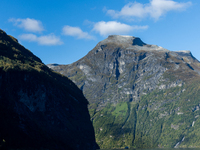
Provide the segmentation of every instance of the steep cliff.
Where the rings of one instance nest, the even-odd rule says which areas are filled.
[[[19,44],[17,40],[11,36],[7,35],[4,31],[0,30],[0,111],[0,121],[1,119],[0,128],[0,144],[1,148],[16,149],[57,149],[64,150],[68,149],[83,150],[94,149],[99,148],[95,142],[94,131],[90,118],[87,106],[88,102],[83,95],[81,90],[70,80],[66,77],[52,71],[45,65],[43,64],[41,60]]]
[[[48,66],[73,80],[83,92],[90,103],[90,112],[95,130],[96,139],[101,148],[123,148],[126,146],[134,148],[165,147],[199,147],[200,143],[199,134],[200,127],[199,123],[200,121],[199,117],[200,113],[199,109],[200,85],[200,64],[198,60],[193,57],[190,51],[170,51],[159,46],[155,45],[150,45],[142,42],[140,38],[129,36],[123,36],[113,35],[98,43],[94,49],[90,51],[87,55],[71,65],[64,65],[52,64]]]

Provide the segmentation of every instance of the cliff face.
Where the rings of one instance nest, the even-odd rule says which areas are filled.
[[[40,149],[64,149],[62,150],[71,149],[84,149],[86,150],[99,148],[95,142],[94,131],[90,118],[87,106],[88,102],[83,95],[81,90],[70,80],[66,77],[51,71],[48,67],[43,64],[40,59],[33,54],[18,43],[16,39],[11,36],[8,36],[4,31],[0,30],[0,104],[0,118],[1,122],[0,129],[0,143],[1,147],[17,149],[27,149],[31,148]]]
[[[200,128],[200,126],[195,122],[199,122],[199,106],[200,66],[199,61],[195,59],[189,51],[180,51],[176,52],[170,51],[159,46],[146,44],[138,38],[129,36],[121,36],[113,35],[98,43],[94,49],[89,52],[86,56],[74,63],[69,65],[61,65],[55,64],[47,65],[52,69],[57,71],[73,80],[83,92],[90,103],[90,112],[95,130],[96,139],[101,148],[123,148],[127,146],[134,148],[165,147],[198,147],[200,143],[197,132]]]

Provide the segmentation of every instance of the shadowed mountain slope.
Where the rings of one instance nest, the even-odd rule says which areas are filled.
[[[6,149],[55,149],[66,150],[66,149],[83,150],[94,149],[99,148],[95,142],[94,131],[90,118],[87,106],[88,102],[83,95],[81,90],[70,80],[66,77],[52,71],[48,67],[42,63],[40,59],[34,55],[28,50],[18,43],[16,39],[11,36],[7,35],[4,31],[0,30],[0,107],[0,118],[1,122],[0,127],[0,146]]]

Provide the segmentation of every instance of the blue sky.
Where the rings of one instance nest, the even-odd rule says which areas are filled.
[[[190,50],[195,57],[200,61],[200,43],[199,45],[200,37],[200,0],[81,0],[26,0],[1,0],[0,11],[0,28],[19,40],[20,43],[39,57],[46,64],[52,63],[65,64],[69,64],[74,62],[86,55],[89,51],[93,49],[98,42],[104,39],[109,35],[115,34],[120,35],[129,35],[141,38],[145,43],[158,45],[172,51],[181,50]]]

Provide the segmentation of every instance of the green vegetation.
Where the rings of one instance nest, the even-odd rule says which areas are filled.
[[[186,84],[164,90],[156,90],[146,95],[144,95],[138,103],[132,102],[120,102],[116,104],[108,104],[106,107],[99,111],[95,112],[95,109],[90,110],[92,113],[93,123],[95,130],[96,138],[97,142],[101,148],[123,148],[126,146],[133,148],[142,148],[165,147],[173,147],[184,138],[184,140],[179,147],[198,147],[200,144],[200,136],[199,132],[200,124],[199,126],[200,120],[198,116],[200,115],[200,110],[193,110],[200,105],[200,82],[192,82],[194,83]],[[193,121],[195,122],[192,127]]]
[[[1,52],[0,61],[0,69],[1,67],[4,71],[15,70],[25,70],[30,71],[35,70],[40,72],[41,71],[45,68],[45,66],[41,61],[39,58],[34,55],[28,50],[24,48],[24,47],[17,43],[17,40],[11,36],[7,36],[7,34],[1,30],[0,31],[0,35],[1,33],[0,40],[0,54]]]
[[[118,103],[115,107],[115,109],[112,113],[112,115],[116,116],[116,118],[120,115],[122,117],[124,117],[125,116],[127,111],[128,111],[128,104],[126,103]]]

